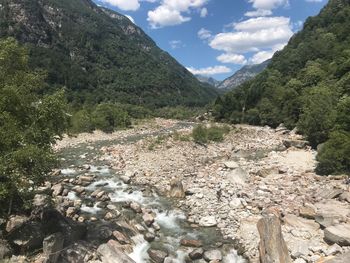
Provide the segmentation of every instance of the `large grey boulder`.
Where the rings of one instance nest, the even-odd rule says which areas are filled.
[[[350,207],[347,203],[343,203],[333,199],[329,200],[326,200],[315,204],[315,206],[317,210],[315,219],[320,225],[324,227],[328,227],[340,221],[345,221],[350,213]]]
[[[100,245],[97,251],[101,257],[102,262],[105,263],[137,263],[133,260],[120,249],[120,245],[117,241],[111,240],[110,240],[105,244]]]
[[[257,227],[260,235],[259,251],[260,253],[260,263],[291,263],[292,261],[287,248],[286,244],[282,235],[281,228],[280,220],[274,215],[264,215],[264,217],[258,221]]]
[[[350,224],[341,224],[337,225],[328,227],[324,230],[324,235],[325,241],[329,242],[330,243],[335,243],[341,246],[350,246]]]
[[[51,235],[46,237],[43,242],[43,259],[44,257],[43,263],[55,263],[57,262],[60,255],[60,252],[63,248],[64,241],[64,237],[62,233],[55,233]]]

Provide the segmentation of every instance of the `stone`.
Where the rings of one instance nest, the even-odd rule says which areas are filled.
[[[263,218],[258,221],[257,227],[259,232],[260,238],[259,249],[260,255],[260,259],[261,263],[276,263],[274,262],[283,263],[292,263],[291,257],[290,257],[287,246],[284,240],[281,229],[281,225],[280,221],[278,217],[274,215],[264,215]]]
[[[28,221],[29,220],[28,217],[24,216],[16,215],[15,216],[11,216],[7,222],[6,226],[6,230],[7,232],[11,232],[14,229],[20,226],[24,223]]]
[[[349,205],[336,200],[330,199],[332,200],[326,200],[315,204],[317,210],[317,214],[315,220],[322,226],[326,228],[340,221],[344,221],[350,213],[350,207]]]
[[[150,213],[144,213],[142,217],[146,225],[149,227],[152,225],[155,219],[153,215]]]
[[[284,217],[283,220],[285,224],[286,225],[290,226],[298,230],[300,230],[310,232],[314,232],[320,229],[320,225],[313,220],[306,219],[304,218],[298,217],[295,215],[293,215],[289,214]]]
[[[202,242],[200,240],[190,239],[181,239],[181,241],[180,242],[182,246],[191,247],[200,247],[202,246]]]
[[[149,255],[152,260],[156,263],[163,263],[165,259],[168,255],[168,252],[162,251],[161,250],[149,249],[148,252]]]
[[[203,256],[204,252],[203,248],[198,248],[196,249],[195,249],[189,253],[189,257],[193,260],[201,259]]]
[[[181,180],[177,179],[175,179],[170,182],[170,190],[168,194],[169,197],[174,198],[184,198],[186,196],[184,188]]]
[[[217,221],[215,217],[216,216],[205,216],[207,217],[202,217],[199,222],[199,225],[205,227],[213,227],[217,225]]]
[[[99,246],[97,251],[101,256],[102,262],[105,263],[137,263],[133,260],[121,250],[120,246],[117,242],[113,240],[109,240],[106,244],[103,244]]]
[[[304,206],[300,208],[299,211],[300,216],[308,219],[315,219],[316,215],[316,211],[313,207],[309,206]]]
[[[239,164],[237,162],[233,161],[227,161],[229,162],[225,162],[224,165],[226,168],[231,169],[235,169],[239,168]]]
[[[338,254],[342,252],[342,248],[337,244],[333,244],[332,246],[328,247],[326,251],[325,250],[325,255],[327,256],[334,255]]]
[[[333,199],[339,197],[344,191],[340,189],[319,189],[318,193],[315,195],[322,200],[323,199]]]
[[[144,237],[146,241],[151,242],[155,240],[155,235],[153,233],[147,232],[144,236]]]
[[[231,208],[235,209],[240,208],[242,207],[242,203],[240,199],[238,198],[233,198],[230,202],[229,204]]]
[[[325,241],[332,243],[332,244],[335,243],[341,246],[350,246],[350,224],[338,224],[340,225],[331,226],[327,227],[324,231],[324,235]]]
[[[127,176],[121,176],[120,179],[126,184],[130,184],[131,180],[131,178]]]
[[[77,210],[77,208],[75,207],[68,207],[66,211],[66,215],[67,217],[71,217],[71,218],[76,214]]]
[[[32,203],[35,208],[47,208],[51,206],[51,199],[49,195],[43,194],[36,194],[33,199],[33,201]]]
[[[130,244],[130,242],[126,236],[122,233],[118,231],[113,231],[112,235],[113,233],[113,235],[119,243],[124,244]]]
[[[349,204],[350,202],[350,192],[344,192],[339,196],[339,200],[348,202]]]
[[[130,208],[135,212],[137,213],[141,213],[142,212],[141,205],[135,202],[131,202],[130,204]]]
[[[58,262],[58,259],[60,255],[60,252],[63,248],[64,241],[64,237],[62,233],[55,233],[51,235],[46,237],[43,242],[43,257],[44,259],[43,263],[54,263]]]
[[[63,262],[76,263],[90,262],[90,260],[94,257],[96,249],[93,245],[85,241],[78,241],[67,247],[61,251],[60,256],[59,263]]]
[[[0,263],[3,259],[11,257],[12,253],[12,249],[6,240],[4,240],[0,239]]]
[[[223,257],[222,258],[222,254],[220,250],[215,249],[213,250],[209,250],[204,252],[203,257],[206,261],[210,262],[215,261],[221,261]]]
[[[233,184],[244,185],[246,182],[248,178],[248,173],[244,170],[242,168],[238,168],[233,170],[228,171],[224,171],[222,174],[223,177],[226,178],[227,181]]]
[[[350,251],[349,251],[345,253],[336,257],[330,257],[330,258],[325,260],[319,263],[346,263],[350,262]]]
[[[286,148],[295,147],[293,148],[303,149],[310,144],[309,143],[308,141],[300,140],[285,140],[284,139],[283,144]]]
[[[63,193],[64,188],[62,184],[57,184],[53,186],[52,186],[51,190],[53,191],[52,194],[52,196],[56,197],[57,196],[61,195],[62,191]]]

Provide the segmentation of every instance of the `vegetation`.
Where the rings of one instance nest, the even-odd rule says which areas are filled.
[[[63,134],[68,124],[63,90],[49,95],[41,96],[37,95],[44,84],[43,80],[45,76],[40,72],[30,71],[28,65],[28,55],[26,49],[20,47],[14,39],[0,40],[0,156],[0,214],[15,208],[19,208],[28,205],[27,201],[36,188],[42,183],[55,164],[56,160],[51,148],[52,143]]]
[[[63,86],[66,86],[68,102],[75,108],[87,107],[103,103],[114,103],[141,105],[151,109],[172,106],[185,105],[191,107],[204,105],[216,98],[217,92],[209,85],[200,83],[195,77],[167,53],[158,48],[154,42],[143,31],[124,16],[113,11],[99,7],[90,0],[48,0],[44,1],[34,0],[30,1],[15,0],[11,1],[1,1],[0,16],[0,37],[13,37],[22,43],[27,45],[30,50],[30,65],[34,68],[42,68],[48,73],[46,91],[51,91]]]
[[[301,133],[305,135],[313,147],[325,142],[318,158],[319,162],[318,172],[323,174],[349,172],[349,168],[345,164],[348,160],[344,154],[349,152],[349,139],[347,135],[350,131],[350,98],[350,2],[345,0],[331,0],[318,16],[309,18],[305,23],[303,30],[294,36],[283,50],[275,54],[266,70],[252,80],[245,83],[233,91],[218,99],[213,106],[215,119],[234,123],[243,122],[256,125],[268,125],[275,127],[282,123],[291,128],[298,127]]]
[[[224,126],[211,125],[210,127],[207,127],[203,125],[199,125],[194,128],[192,132],[192,136],[195,142],[203,144],[205,144],[211,141],[216,142],[220,142],[224,140],[224,135],[225,135],[230,132],[230,127],[226,125]]]

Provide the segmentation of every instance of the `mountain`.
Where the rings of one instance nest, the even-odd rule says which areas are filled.
[[[209,77],[197,74],[197,75],[194,76],[200,81],[200,82],[209,84],[210,85],[214,87],[217,87],[220,83],[221,82],[211,77]]]
[[[154,41],[126,17],[118,13],[98,6],[89,0],[0,0],[0,37],[13,37],[21,43],[27,45],[30,51],[30,63],[33,68],[41,68],[47,71],[48,90],[66,86],[69,101],[75,105],[100,103],[105,101],[147,105],[159,107],[163,106],[184,105],[192,106],[203,105],[215,98],[216,91],[207,86],[200,83],[191,73],[167,53],[157,47]]]
[[[217,88],[227,90],[232,89],[236,87],[253,78],[260,73],[267,67],[270,62],[270,60],[268,60],[260,64],[252,65],[247,65],[243,67],[230,77],[229,77],[220,83],[217,87]]]
[[[320,174],[341,173],[350,173],[350,19],[350,0],[330,0],[317,16],[308,18],[305,23],[303,29],[292,37],[286,47],[274,55],[268,67],[253,79],[244,83],[232,91],[217,99],[214,106],[213,113],[218,120],[225,120],[231,122],[243,122],[258,125],[268,125],[276,128],[281,122],[291,129],[297,126],[299,132],[303,134],[314,148],[320,144],[320,151],[317,158],[319,162],[317,170]]]

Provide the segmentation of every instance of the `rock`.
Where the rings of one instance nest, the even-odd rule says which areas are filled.
[[[340,189],[320,189],[316,195],[319,199],[333,199],[339,197],[344,191]]]
[[[231,208],[236,209],[242,207],[242,203],[240,199],[238,198],[233,198],[230,202],[229,204]]]
[[[90,261],[94,256],[96,249],[93,245],[85,241],[78,241],[62,250],[60,254],[60,258],[58,262],[61,263],[61,262],[68,263],[81,263],[90,262]]]
[[[99,246],[97,252],[101,255],[103,263],[137,263],[133,260],[121,250],[119,246],[120,246],[117,242],[113,240],[109,240],[106,244],[103,244]]]
[[[239,168],[239,164],[237,162],[233,161],[227,161],[229,162],[225,162],[224,165],[226,168],[231,169],[235,169]]]
[[[183,185],[181,180],[177,179],[170,181],[170,190],[168,194],[169,197],[174,198],[183,198],[185,197],[185,193]]]
[[[341,246],[350,246],[350,224],[338,224],[340,225],[331,226],[327,227],[324,231],[324,237],[326,241],[331,243],[335,243]]]
[[[317,223],[315,221],[299,217],[289,214],[291,215],[286,215],[283,219],[285,225],[290,226],[298,230],[306,231],[309,232],[313,232],[317,231],[320,227],[321,226]]]
[[[51,200],[50,196],[43,194],[36,194],[33,199],[33,206],[37,208],[39,207],[42,208],[47,208],[51,206]]]
[[[135,202],[131,202],[130,204],[130,208],[135,212],[137,213],[141,213],[142,212],[141,205]]]
[[[217,222],[215,216],[207,216],[202,218],[201,218],[199,222],[199,225],[205,227],[213,227],[217,225]]]
[[[66,216],[71,218],[75,215],[77,211],[76,207],[68,207],[66,211]]]
[[[221,261],[222,259],[222,254],[220,250],[214,249],[216,250],[212,250],[206,251],[204,252],[203,257],[206,261],[210,262],[215,261]]]
[[[223,172],[222,175],[227,181],[233,184],[236,184],[241,185],[245,184],[248,178],[248,173],[244,170],[242,168],[238,168],[233,170]]]
[[[61,195],[62,191],[63,193],[64,188],[62,184],[57,184],[53,186],[52,186],[51,190],[53,191],[52,194],[52,196],[56,197],[57,196]]]
[[[142,218],[143,218],[144,221],[149,228],[153,223],[155,219],[153,215],[150,213],[145,213]]]
[[[76,186],[71,189],[76,192],[76,193],[80,195],[85,192],[85,188],[82,186]]]
[[[327,256],[334,255],[338,254],[342,252],[342,248],[337,244],[333,244],[332,246],[328,247],[329,248],[325,251],[325,255]]]
[[[144,236],[145,240],[149,242],[151,242],[155,240],[155,235],[149,232],[147,232]]]
[[[0,239],[0,263],[3,259],[11,257],[12,253],[12,250],[10,246],[6,240],[4,240]]]
[[[300,216],[308,219],[315,219],[316,215],[316,211],[313,207],[309,206],[304,206],[300,208],[299,211]]]
[[[8,221],[6,225],[6,231],[9,232],[18,227],[29,220],[28,217],[24,216],[16,215],[15,216],[11,216]]]
[[[188,239],[181,239],[180,243],[181,243],[182,246],[191,247],[200,247],[202,246],[202,242],[200,240]]]
[[[283,263],[291,263],[292,261],[287,248],[286,244],[282,235],[281,228],[280,220],[274,215],[264,215],[263,219],[260,219],[257,225],[260,236],[259,250],[260,254],[260,259],[261,263],[276,263],[274,262]]]
[[[126,184],[130,184],[131,180],[131,178],[127,176],[121,176],[120,179]]]
[[[60,253],[63,247],[64,241],[64,237],[62,233],[55,233],[45,238],[43,242],[43,257],[44,259],[43,263],[55,263],[57,262],[60,255]]]
[[[195,249],[191,252],[189,253],[189,257],[193,260],[201,259],[203,256],[204,250],[202,248],[199,248]]]
[[[337,257],[332,257],[323,261],[324,262],[319,262],[322,263],[346,263],[350,262],[350,251],[347,252]]]
[[[285,140],[284,139],[283,144],[286,148],[295,147],[293,148],[303,149],[310,144],[309,143],[308,141],[300,140]]]
[[[347,204],[345,204],[336,200],[327,200],[320,202],[315,204],[315,205],[317,209],[317,214],[315,219],[318,223],[324,227],[327,227],[332,225],[337,222],[346,220],[347,217],[350,213],[350,206]]]
[[[152,260],[156,263],[163,263],[165,259],[168,255],[168,252],[162,251],[161,250],[149,249],[148,252],[149,255]]]
[[[126,236],[122,233],[118,231],[113,231],[112,235],[113,233],[113,235],[119,243],[124,244],[129,244],[130,242]]]
[[[339,196],[339,200],[348,202],[349,204],[350,202],[350,192],[344,192]]]

